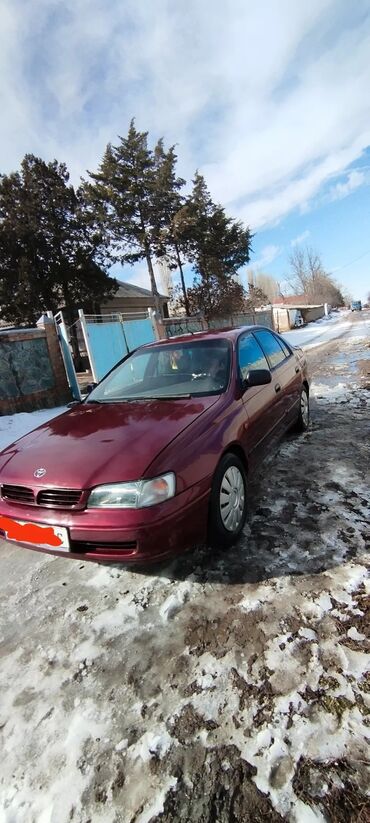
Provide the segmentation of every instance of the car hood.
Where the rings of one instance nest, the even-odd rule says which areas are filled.
[[[94,404],[84,403],[49,421],[6,448],[0,455],[0,482],[34,487],[89,488],[102,483],[135,480],[144,476],[147,468],[165,447],[204,412],[218,401],[218,396],[170,400]],[[34,473],[39,467],[46,470],[42,479],[35,479]]]

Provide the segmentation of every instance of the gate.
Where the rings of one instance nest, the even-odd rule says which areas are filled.
[[[127,314],[87,315],[80,309],[78,313],[94,381],[98,383],[115,364],[129,353],[141,345],[155,341],[155,335],[150,317],[146,313]]]
[[[73,399],[77,400],[81,400],[81,396],[78,382],[74,364],[68,340],[68,332],[61,310],[54,316],[60,347],[68,381],[72,394]],[[52,318],[53,316],[51,312],[47,315]]]

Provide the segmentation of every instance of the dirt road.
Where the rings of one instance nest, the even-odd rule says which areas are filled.
[[[231,552],[216,554],[201,548],[160,569],[134,571],[51,558],[0,543],[0,735],[2,758],[0,774],[0,823],[169,823],[173,821],[239,823],[286,820],[298,822],[368,820],[366,762],[370,735],[368,658],[369,604],[366,573],[369,557],[370,375],[370,315],[361,313],[339,341],[309,352],[312,371],[312,424],[305,436],[289,435],[249,487],[249,515],[242,539]]]

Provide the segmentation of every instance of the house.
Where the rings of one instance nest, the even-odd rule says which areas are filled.
[[[118,288],[115,294],[106,301],[100,305],[100,312],[102,315],[115,314],[122,314],[126,315],[142,313],[147,314],[149,308],[154,309],[154,301],[153,296],[150,290],[123,281],[117,280],[118,284]],[[169,296],[160,295],[163,317],[169,317],[168,308]]]

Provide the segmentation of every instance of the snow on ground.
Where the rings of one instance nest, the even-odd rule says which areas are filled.
[[[307,350],[340,337],[353,328],[352,319],[351,321],[350,312],[333,313],[307,325],[287,332],[283,332],[282,336],[293,345],[301,347]]]
[[[27,413],[21,412],[11,415],[6,415],[0,416],[0,451],[13,442],[34,429],[51,419],[61,414],[68,409],[65,406],[39,410]]]
[[[362,811],[366,804],[370,698],[368,664],[369,554],[369,391],[362,389],[364,402],[354,409],[348,399],[361,383],[356,363],[369,352],[354,335],[325,363],[322,355],[313,382],[312,426],[304,436],[288,436],[259,476],[250,483],[248,521],[238,545],[226,553],[200,549],[155,569],[132,569],[56,559],[0,542],[0,596],[3,608],[0,620],[0,741],[3,761],[0,773],[0,823],[172,823],[176,821],[199,823],[210,818],[250,823],[258,819],[296,823],[331,823],[331,805],[339,797],[335,819],[343,823],[350,819],[345,793],[352,779]]]

